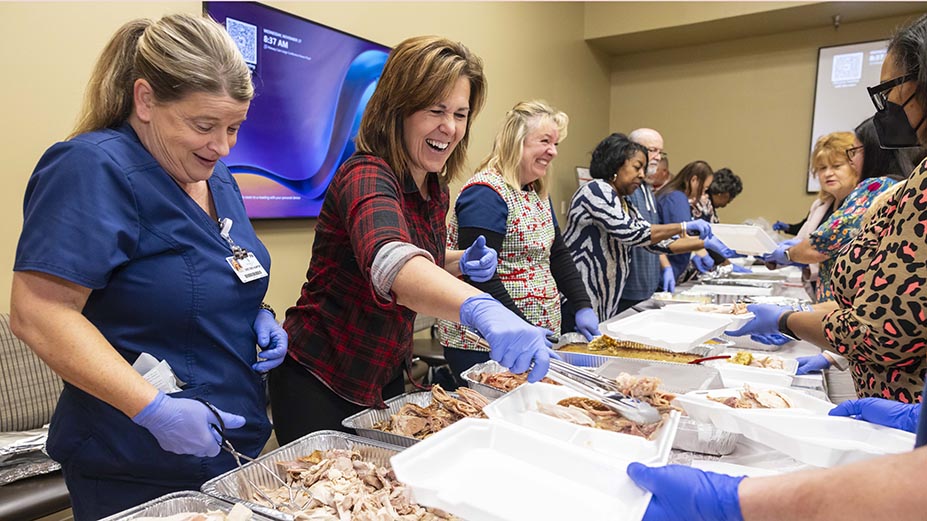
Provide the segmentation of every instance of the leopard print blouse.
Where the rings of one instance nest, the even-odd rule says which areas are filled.
[[[907,403],[920,402],[924,384],[924,371],[927,365],[927,267],[927,161],[926,159],[875,214],[858,235],[837,257],[832,277],[834,296],[840,308],[824,317],[824,331],[827,339],[837,352],[848,358],[857,393],[861,397],[870,396],[891,399]]]

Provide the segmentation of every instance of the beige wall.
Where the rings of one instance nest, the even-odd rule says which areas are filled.
[[[762,216],[771,221],[778,219],[796,222],[804,217],[813,198],[805,190],[818,47],[887,38],[904,18],[891,18],[843,25],[837,30],[826,28],[623,56],[612,59],[610,111],[610,129],[626,132],[640,126],[652,126],[663,134],[674,174],[687,163],[699,159],[707,160],[715,169],[727,166],[743,178],[745,188],[742,195],[719,214],[724,222],[740,222],[746,218]],[[864,96],[859,103],[871,103]]]
[[[472,167],[489,151],[491,140],[505,111],[517,101],[541,96],[571,115],[572,121],[569,138],[561,146],[559,159],[553,164],[553,193],[556,209],[576,189],[574,167],[587,162],[589,147],[608,131],[608,61],[598,58],[583,41],[584,19],[582,3],[407,3],[269,2],[276,7],[391,46],[412,35],[439,34],[462,41],[484,59],[490,88],[487,107],[473,126],[470,161]],[[0,56],[5,67],[0,91],[6,107],[0,138],[4,148],[5,169],[0,194],[0,210],[4,225],[0,231],[0,311],[7,309],[16,241],[22,224],[22,196],[28,176],[44,149],[67,134],[75,119],[83,88],[95,58],[112,32],[125,21],[139,17],[155,17],[175,11],[200,12],[200,2],[150,3],[80,3],[0,3]],[[294,302],[304,277],[313,236],[314,220],[256,222],[256,228],[274,258],[268,301],[280,311]]]

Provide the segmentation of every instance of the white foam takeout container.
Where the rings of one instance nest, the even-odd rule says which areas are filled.
[[[632,341],[664,348],[677,352],[684,352],[717,335],[730,327],[732,319],[714,315],[696,316],[685,313],[673,313],[669,308],[645,311],[617,321],[608,323],[606,327],[611,335],[618,339]]]
[[[831,467],[882,455],[909,451],[913,448],[915,437],[910,433],[854,419],[828,416],[828,412],[834,405],[795,390],[773,386],[751,385],[754,390],[772,389],[786,396],[792,403],[793,409],[734,409],[709,400],[705,396],[723,397],[736,395],[739,389],[729,389],[691,392],[677,398],[676,403],[684,408],[690,416],[698,420],[710,421],[721,429],[742,434],[747,438],[770,447],[806,464],[821,467]]]
[[[410,487],[417,503],[441,509],[466,519],[486,521],[560,521],[566,519],[608,519],[618,521],[639,521],[644,516],[651,494],[636,486],[627,475],[626,468],[634,457],[603,458],[597,453],[564,443],[540,433],[506,422],[493,420],[487,421],[466,418],[392,457],[391,464],[398,479]]]
[[[711,224],[712,233],[716,236],[727,246],[737,252],[743,254],[756,255],[769,253],[775,250],[778,245],[774,239],[764,230],[760,227],[749,225],[721,224]]]
[[[744,384],[764,384],[790,387],[797,370],[798,364],[796,359],[782,358],[785,369],[774,369],[742,365],[731,363],[727,360],[714,360],[705,362],[702,364],[718,369],[725,387],[732,388],[740,388]],[[754,353],[753,357],[774,357],[776,356],[760,353]],[[724,354],[733,354],[737,351],[729,351]]]
[[[755,317],[754,313],[733,314],[729,311],[733,307],[733,303],[725,304],[710,304],[688,303],[682,303],[667,308],[667,312],[693,314],[698,317],[711,316],[721,317],[730,319],[730,325],[726,327],[729,329],[738,329],[740,328]],[[720,308],[726,310],[717,312],[713,311],[701,311],[698,309],[706,306],[711,306]]]
[[[679,421],[679,413],[674,411],[661,427],[652,441],[636,435],[618,433],[576,424],[539,412],[537,403],[554,404],[563,399],[582,395],[577,392],[564,386],[537,383],[521,386],[494,401],[482,410],[490,419],[518,425],[566,444],[595,451],[603,458],[623,460],[631,456],[635,461],[648,462],[654,464],[665,464],[668,458]]]

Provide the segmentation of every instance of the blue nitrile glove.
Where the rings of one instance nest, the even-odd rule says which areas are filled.
[[[672,293],[675,289],[676,283],[675,273],[671,265],[666,267],[662,268],[662,287],[663,291]]]
[[[713,237],[710,224],[706,221],[701,219],[694,219],[696,220],[684,222],[683,224],[688,235],[698,235],[702,240]]]
[[[598,336],[602,336],[598,326],[599,320],[592,308],[582,308],[575,313],[575,329],[582,334],[589,341]]]
[[[828,412],[829,416],[850,416],[872,423],[915,433],[919,418],[921,404],[904,404],[896,401],[879,398],[863,398],[844,401]]]
[[[459,262],[459,266],[462,274],[468,276],[473,282],[485,282],[491,279],[495,272],[497,267],[497,252],[492,248],[486,247],[486,241],[484,236],[480,235],[464,252]]]
[[[693,254],[691,259],[693,263],[697,270],[701,273],[706,273],[710,271],[714,268],[714,262],[712,258],[708,255],[701,256],[697,254]]]
[[[214,457],[219,453],[221,436],[211,425],[219,425],[215,414],[204,404],[196,400],[181,398],[172,398],[160,391],[157,396],[140,412],[132,418],[135,423],[147,429],[157,440],[163,450],[179,454],[187,454],[199,457]],[[223,420],[225,429],[236,429],[245,425],[245,417],[216,410]]]
[[[780,316],[787,311],[793,310],[790,306],[767,304],[751,304],[747,306],[747,310],[756,316],[739,329],[725,332],[728,336],[740,336],[749,334],[759,336],[767,336],[775,334],[781,335],[778,328],[778,321]]]
[[[704,240],[704,247],[709,250],[713,251],[725,258],[737,257],[738,255],[735,251],[726,246],[718,237],[713,236]]]
[[[737,265],[738,264],[731,264],[732,268],[732,272],[735,273],[742,273],[746,274],[753,273],[753,270],[749,268]]]
[[[642,521],[743,521],[739,501],[738,486],[745,476],[736,477],[705,471],[682,465],[671,465],[660,467],[650,467],[633,461],[627,468],[628,475],[639,486],[654,493]]]
[[[283,362],[287,352],[288,344],[288,334],[278,322],[270,311],[265,309],[260,309],[253,324],[253,329],[257,338],[257,344],[263,350],[258,354],[264,361],[259,361],[252,365],[253,370],[259,372],[266,372],[278,366]]]
[[[794,340],[779,333],[773,333],[771,334],[755,334],[750,336],[751,340],[763,344],[780,346],[792,341]]]
[[[795,245],[801,242],[803,240],[797,237],[779,243],[778,247],[771,253],[762,255],[761,258],[764,262],[773,263],[784,266],[788,265],[797,264],[791,261],[786,255],[785,251]]]
[[[790,225],[782,221],[777,221],[772,225],[772,229],[775,231],[787,231],[790,226]]]
[[[514,373],[519,374],[531,369],[528,378],[528,382],[537,382],[545,376],[549,368],[549,358],[558,356],[550,348],[552,344],[547,338],[552,332],[546,329],[527,323],[487,293],[469,297],[460,307],[460,323],[478,330],[490,345],[490,357]]]
[[[831,366],[831,362],[822,354],[818,354],[810,356],[798,357],[797,356],[798,366],[796,373],[798,375],[804,375],[813,372],[818,372],[827,369]]]

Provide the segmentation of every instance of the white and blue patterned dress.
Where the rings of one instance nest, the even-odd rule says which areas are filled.
[[[668,246],[673,240],[667,239],[651,246],[651,226],[625,197],[620,196],[610,183],[600,179],[595,179],[578,189],[572,197],[564,240],[582,277],[593,307],[600,320],[606,320],[618,314],[619,301],[629,272],[632,247],[642,247],[655,253],[670,253]]]

